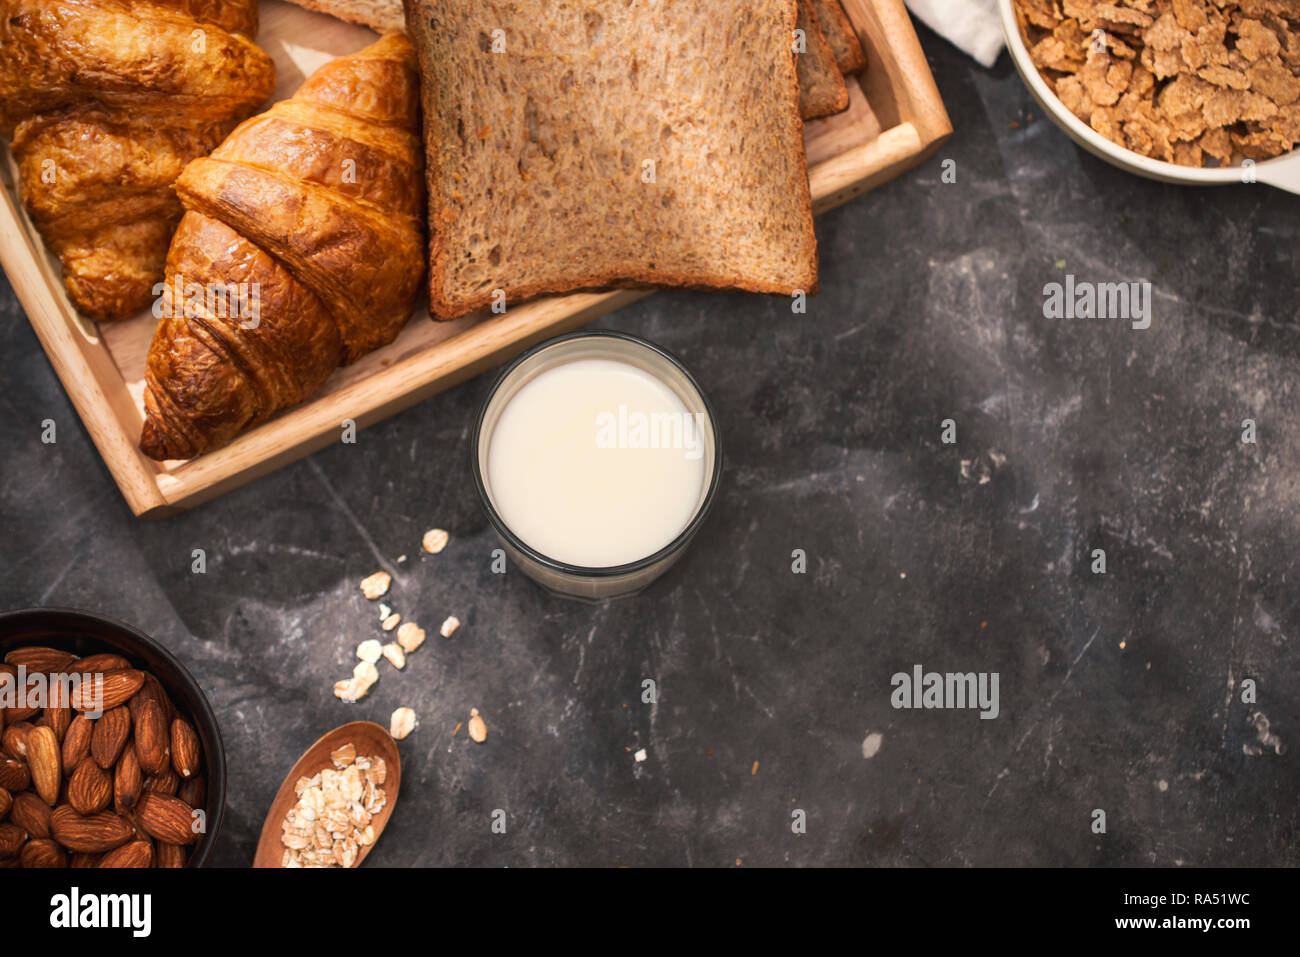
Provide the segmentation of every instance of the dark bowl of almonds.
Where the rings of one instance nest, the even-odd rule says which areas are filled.
[[[216,842],[225,805],[225,752],[214,712],[193,676],[169,650],[133,627],[90,612],[55,608],[34,608],[0,614],[0,867],[196,867],[205,865]]]

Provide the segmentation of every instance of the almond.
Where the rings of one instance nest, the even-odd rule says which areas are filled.
[[[72,854],[68,866],[71,868],[78,869],[91,868],[95,867],[101,858],[100,854],[81,852]]]
[[[88,815],[106,809],[114,797],[114,784],[106,771],[99,766],[92,757],[85,757],[79,764],[69,779],[67,794],[67,800],[79,814]]]
[[[50,826],[51,810],[38,795],[30,791],[24,791],[14,796],[9,818],[11,822],[23,829],[30,838],[50,838]]]
[[[31,783],[27,765],[22,761],[6,757],[0,759],[0,786],[14,793],[26,790]]]
[[[65,775],[70,774],[90,752],[94,722],[81,714],[76,714],[71,721],[62,741],[62,767]]]
[[[148,868],[153,865],[154,853],[152,846],[148,842],[138,840],[129,842],[103,856],[95,866],[99,868]]]
[[[194,815],[189,805],[175,797],[155,792],[144,792],[136,804],[136,819],[144,831],[159,841],[173,844],[186,845],[196,842],[199,836],[193,829]]]
[[[76,672],[83,675],[88,674],[93,675],[110,671],[129,670],[132,666],[127,659],[119,655],[111,653],[101,653],[81,658],[76,664]]]
[[[34,717],[40,713],[41,709],[34,707],[26,707],[24,708],[11,708],[5,709],[6,718],[5,720],[9,723],[24,721]]]
[[[206,786],[203,776],[199,774],[181,783],[177,796],[192,808],[202,808],[206,806]]]
[[[171,759],[172,765],[181,778],[188,779],[200,771],[200,745],[198,736],[192,725],[183,718],[177,717],[171,722]]]
[[[149,776],[144,783],[144,790],[174,796],[178,794],[181,779],[169,765],[162,774]]]
[[[14,696],[16,700],[18,690],[17,675],[17,669],[11,665],[0,663],[0,686],[6,697]],[[9,708],[0,708],[0,731],[4,728],[7,723],[11,724],[34,715],[40,709],[8,707]]]
[[[18,721],[7,726],[0,737],[0,748],[11,758],[22,760],[26,760],[27,752],[27,739],[34,725],[24,721]]]
[[[33,785],[42,798],[48,805],[53,806],[57,801],[62,780],[61,761],[61,751],[57,737],[50,727],[41,725],[34,728],[28,736],[27,744],[28,754],[27,758],[29,771]]]
[[[28,672],[61,673],[79,659],[71,653],[52,648],[36,646],[29,646],[10,651],[5,657],[5,663],[15,666],[24,666]]]
[[[126,703],[139,691],[145,681],[145,674],[137,670],[125,669],[105,672],[95,680],[81,685],[73,697],[72,706],[79,711],[108,711]]]
[[[159,775],[168,767],[169,733],[161,706],[154,699],[145,699],[135,713],[135,750],[142,770],[149,775]]]
[[[51,835],[65,848],[73,852],[102,853],[113,849],[125,843],[133,837],[134,829],[128,820],[110,811],[103,811],[87,816],[80,815],[69,805],[59,805],[51,815]]]
[[[139,705],[146,700],[154,700],[162,709],[166,723],[169,724],[175,714],[175,710],[169,698],[158,679],[150,673],[145,673],[144,681],[139,692],[131,702],[133,718]]]
[[[61,743],[72,720],[73,712],[70,707],[47,707],[38,723],[51,728],[54,732],[57,740]]]
[[[156,867],[161,868],[183,868],[187,855],[186,849],[178,845],[162,842],[158,842],[156,849]]]
[[[116,767],[114,778],[114,798],[115,808],[119,814],[132,810],[142,791],[143,779],[134,748],[128,748],[123,751],[122,756]]]
[[[36,708],[25,708],[9,707],[0,710],[0,730],[7,724],[11,724],[24,720],[37,714],[40,709]],[[5,675],[6,679],[3,684],[6,688],[6,695],[18,693],[17,672],[16,667],[6,664],[0,664],[0,675]],[[29,675],[27,679],[29,686],[32,680]]]
[[[12,823],[2,823],[0,827],[0,858],[12,858],[18,855],[27,839],[27,835],[19,826]]]
[[[12,807],[13,798],[10,792],[4,788],[0,788],[0,821],[7,817]]]
[[[67,857],[64,851],[54,840],[47,838],[30,839],[23,847],[21,853],[21,863],[24,868],[63,868],[67,866]]]
[[[131,718],[129,710],[122,705],[105,712],[94,724],[91,742],[91,754],[100,767],[106,770],[114,765],[130,735],[131,727]]]

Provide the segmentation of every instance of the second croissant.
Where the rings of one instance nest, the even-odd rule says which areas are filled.
[[[418,81],[413,48],[404,34],[395,31],[357,53],[331,61],[311,76],[293,97],[239,126],[211,156],[189,163],[175,184],[186,211],[168,252],[165,289],[157,307],[162,315],[148,353],[142,450],[156,460],[189,458],[225,445],[245,430],[317,391],[334,369],[394,340],[413,310],[424,268],[422,147],[418,138]]]

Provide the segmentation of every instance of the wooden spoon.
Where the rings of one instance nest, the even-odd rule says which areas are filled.
[[[321,737],[299,759],[287,775],[272,804],[264,823],[253,864],[254,868],[281,868],[284,848],[280,841],[284,817],[298,801],[294,786],[301,777],[311,777],[323,769],[333,767],[330,754],[350,742],[355,747],[357,756],[374,756],[382,758],[386,765],[386,780],[382,786],[387,798],[383,809],[372,818],[371,825],[374,829],[375,841],[359,849],[354,866],[359,866],[377,843],[393,811],[399,792],[401,775],[400,760],[396,743],[386,729],[374,722],[356,721],[339,727]]]

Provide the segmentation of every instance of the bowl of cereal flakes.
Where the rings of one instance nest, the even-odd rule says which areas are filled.
[[[1154,179],[1192,185],[1263,182],[1300,194],[1300,69],[1300,0],[997,0],[1011,58],[1039,104],[1080,146],[1117,166]]]

